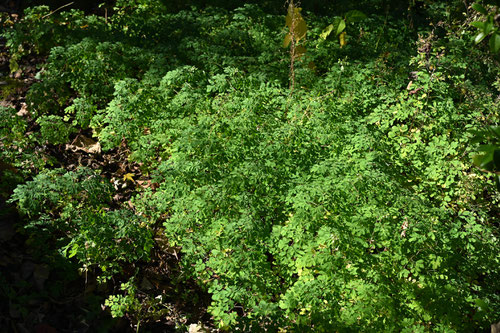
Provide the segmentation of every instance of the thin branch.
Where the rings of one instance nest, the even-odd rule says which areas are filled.
[[[62,9],[71,5],[75,3],[74,2],[70,2],[70,3],[64,5],[59,7],[59,8],[56,9],[42,17],[42,19],[46,18],[51,15]]]

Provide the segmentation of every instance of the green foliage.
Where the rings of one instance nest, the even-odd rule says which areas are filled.
[[[152,245],[152,235],[140,217],[129,210],[124,209],[114,210],[109,209],[111,190],[110,184],[92,170],[85,168],[80,168],[73,172],[65,172],[61,169],[40,172],[33,180],[17,187],[10,201],[17,203],[20,212],[27,215],[32,221],[25,227],[47,232],[57,237],[63,254],[70,258],[75,257],[79,262],[84,270],[91,269],[94,265],[101,270],[101,279],[109,279],[120,270],[120,262],[134,262],[140,259],[147,259]]]
[[[41,81],[33,86],[28,97],[28,101],[36,115],[46,114],[65,107],[64,112],[57,112],[61,115],[65,114],[67,120],[71,119],[73,124],[84,128],[88,126],[98,107],[104,105],[112,98],[114,82],[136,73],[145,71],[152,59],[152,55],[140,49],[117,42],[98,42],[92,39],[86,38],[80,42],[67,47],[54,47],[50,53],[48,66],[40,75]],[[75,99],[72,104],[68,105],[72,91],[80,98]]]
[[[67,142],[69,135],[75,130],[69,124],[65,123],[60,116],[52,115],[47,115],[38,118],[37,121],[40,126],[40,132],[42,139],[46,140],[52,144],[59,144]]]
[[[74,10],[64,11],[55,14],[51,14],[48,6],[40,6],[26,9],[22,21],[13,25],[1,34],[7,41],[6,45],[11,51],[10,68],[12,72],[16,71],[19,67],[18,62],[21,57],[29,53],[45,54],[49,52],[52,47],[65,43],[74,42],[85,35],[96,35],[100,34],[104,27],[104,19],[96,16],[85,16],[83,11]]]
[[[476,44],[479,43],[489,36],[489,48],[492,53],[496,53],[500,52],[500,44],[499,19],[498,6],[494,6],[494,11],[489,12],[485,7],[478,3],[473,3],[472,8],[481,14],[484,15],[485,21],[475,21],[470,24],[479,29],[479,33],[475,36],[474,40]]]
[[[322,32],[320,36],[324,41],[333,32],[335,36],[338,36],[340,45],[342,48],[346,43],[345,39],[346,37],[346,33],[345,31],[347,24],[352,23],[359,22],[367,18],[365,14],[358,10],[352,10],[347,12],[343,18],[339,17],[335,17],[332,24],[328,25]]]
[[[492,126],[483,131],[478,131],[471,143],[487,142],[479,146],[479,154],[475,155],[473,159],[474,164],[481,169],[489,172],[495,174],[495,180],[498,190],[500,190],[500,127],[494,127]]]
[[[348,11],[319,42],[324,27],[336,18],[316,16],[293,7],[288,16],[287,32],[283,30],[283,15],[269,15],[253,4],[230,11],[218,8],[194,9],[171,13],[158,1],[120,1],[101,35],[71,36],[52,48],[40,81],[31,88],[29,102],[46,141],[63,144],[71,131],[91,128],[105,151],[125,146],[153,185],[137,190],[132,201],[134,209],[110,207],[111,184],[89,169],[81,168],[76,171],[45,170],[15,191],[12,199],[32,220],[29,227],[50,231],[58,237],[62,251],[86,267],[99,266],[104,280],[121,271],[120,264],[146,259],[153,244],[149,225],[161,223],[170,246],[181,247],[183,272],[213,296],[209,310],[219,327],[227,330],[262,331],[305,331],[312,327],[319,332],[368,330],[379,331],[470,331],[485,328],[497,319],[500,257],[498,219],[495,208],[500,201],[491,181],[471,168],[471,133],[497,121],[499,66],[472,47],[473,31],[451,17],[452,9],[443,4],[428,7],[449,19],[419,26],[419,34],[385,12],[367,16],[358,11]],[[297,84],[293,96],[288,89],[289,64],[280,39],[286,32],[290,43],[304,42],[306,32],[310,40],[307,56],[314,61],[315,69],[297,61],[294,73]],[[123,287],[124,294],[110,297],[106,303],[115,316],[140,310],[133,281]],[[343,35],[349,22],[356,22],[357,30],[349,30],[351,41],[341,46],[325,37],[329,34]],[[487,149],[482,161],[484,168],[495,166],[496,150]]]
[[[498,126],[490,126],[485,130],[477,131],[475,136],[471,143],[482,143],[478,150],[480,153],[474,156],[473,161],[475,165],[483,170],[493,174],[497,185],[497,188],[500,192],[500,132]],[[500,17],[498,11],[498,6],[495,6],[493,11],[489,11],[479,3],[474,3],[471,7],[485,17],[485,21],[475,21],[470,24],[481,30],[474,39],[476,43],[479,43],[489,35],[489,48],[494,55],[500,51],[500,42],[499,21]],[[495,84],[498,89],[498,78]]]
[[[135,296],[136,294],[136,288],[132,280],[121,284],[121,289],[126,295],[112,295],[105,301],[105,305],[110,308],[111,314],[114,318],[119,317],[123,317],[127,313],[139,312],[140,304]]]
[[[3,149],[0,152],[0,156],[4,156],[7,152],[11,146],[15,146],[22,145],[23,138],[24,132],[26,129],[26,122],[20,117],[16,113],[16,109],[7,107],[0,106],[0,139],[1,145]]]

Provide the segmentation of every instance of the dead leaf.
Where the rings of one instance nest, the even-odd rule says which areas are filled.
[[[21,108],[16,114],[21,117],[23,117],[29,114],[29,111],[27,109],[27,104],[23,102],[22,104],[21,102]]]
[[[90,154],[100,154],[102,150],[101,147],[100,143],[94,140],[83,135],[78,135],[73,141],[71,144],[67,144],[65,149],[75,152],[79,150],[86,152]]]
[[[406,89],[409,90],[410,90],[413,83],[413,81],[410,81],[408,84]]]

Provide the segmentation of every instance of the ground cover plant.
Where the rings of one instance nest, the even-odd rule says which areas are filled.
[[[205,292],[210,297],[209,312],[211,329],[284,332],[417,331],[467,332],[484,330],[500,320],[500,265],[498,167],[498,116],[500,91],[497,7],[487,3],[471,5],[461,2],[411,2],[402,7],[389,1],[367,1],[315,10],[314,4],[242,4],[234,9],[193,3],[193,8],[161,1],[118,0],[109,16],[86,15],[76,10],[53,12],[45,6],[28,9],[20,22],[5,25],[3,34],[11,53],[11,71],[18,71],[20,60],[32,54],[47,55],[26,98],[28,115],[21,115],[13,108],[0,108],[1,159],[16,170],[17,187],[9,198],[25,216],[27,232],[41,235],[104,285],[115,283],[104,305],[113,316],[127,316],[138,330],[170,314],[164,296],[169,290],[143,282],[147,264],[159,252],[177,257],[174,281],[194,281],[198,287],[184,292],[187,299]],[[56,153],[77,151],[81,158],[70,163]],[[190,320],[188,315],[175,323],[179,331]],[[123,156],[118,162],[102,156]]]

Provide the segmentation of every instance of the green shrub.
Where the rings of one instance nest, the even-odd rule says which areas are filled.
[[[103,280],[119,272],[122,264],[147,259],[153,244],[149,226],[161,222],[170,246],[180,247],[184,277],[194,279],[213,296],[209,311],[220,329],[249,331],[359,331],[471,331],[488,327],[497,319],[500,257],[497,207],[500,200],[492,181],[472,168],[471,132],[498,122],[498,66],[472,47],[473,30],[451,17],[458,5],[422,5],[430,19],[440,17],[433,27],[421,24],[418,35],[405,20],[395,20],[386,13],[373,14],[349,29],[349,40],[341,49],[336,41],[319,42],[320,33],[330,20],[305,12],[307,53],[294,64],[296,81],[293,95],[289,89],[289,56],[281,46],[286,30],[283,16],[266,14],[254,4],[231,11],[212,7],[171,13],[160,2],[128,1],[119,2],[102,35],[76,34],[52,48],[40,81],[31,88],[28,100],[42,129],[41,137],[53,143],[64,143],[71,131],[91,128],[106,152],[121,146],[151,182],[142,189],[139,185],[132,201],[134,209],[110,207],[111,183],[87,168],[69,172],[60,169],[43,171],[14,192],[12,199],[33,220],[28,226],[56,234],[63,253],[78,260],[85,267],[99,266]],[[125,295],[110,297],[107,303],[115,316],[139,310],[132,281],[124,287]]]
[[[40,126],[40,132],[42,139],[46,140],[52,144],[61,144],[67,142],[70,134],[74,132],[74,128],[68,124],[64,122],[60,116],[52,115],[38,117],[37,121]]]
[[[120,263],[133,262],[141,259],[147,260],[152,244],[152,235],[141,217],[126,209],[110,210],[109,205],[111,197],[111,185],[92,170],[85,168],[80,168],[73,172],[66,172],[61,169],[41,172],[31,181],[17,187],[10,201],[17,203],[20,212],[27,215],[32,221],[26,226],[47,232],[57,237],[63,254],[70,258],[75,257],[85,270],[99,267],[101,280],[109,279],[121,270]]]

